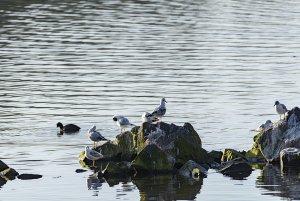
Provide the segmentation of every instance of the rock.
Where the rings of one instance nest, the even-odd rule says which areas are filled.
[[[132,161],[132,159],[136,156],[135,141],[135,135],[131,132],[127,131],[127,132],[122,133],[116,136],[116,144],[118,145],[119,149],[120,153],[121,151],[121,156],[120,156],[122,161]]]
[[[162,122],[158,124],[152,124],[145,122],[139,129],[137,141],[137,146],[138,152],[141,152],[145,147],[150,144],[155,144],[160,149],[168,154],[168,158],[172,158],[175,159],[175,166],[179,168],[189,160],[193,160],[198,163],[204,163],[207,158],[207,153],[202,147],[202,143],[200,137],[194,129],[190,123],[186,123],[182,126],[178,126],[174,124],[169,124]]]
[[[229,176],[235,179],[243,179],[247,177],[251,174],[252,170],[252,168],[248,161],[247,161],[242,158],[235,158],[235,159],[225,162],[221,164],[221,168],[218,170],[223,174]]]
[[[29,180],[42,178],[42,175],[36,174],[21,174],[17,176],[18,179],[25,180]]]
[[[200,177],[206,177],[207,175],[207,170],[203,167],[197,163],[191,160],[189,160],[178,170],[178,174],[185,177],[189,177],[191,178],[198,179]]]
[[[291,166],[298,167],[300,166],[300,149],[296,148],[285,148],[287,149],[283,149],[280,153],[280,163],[282,168]]]
[[[273,124],[272,128],[266,131],[261,131],[263,132],[257,134],[254,138],[254,144],[251,150],[250,149],[245,156],[262,157],[267,161],[272,162],[280,162],[280,152],[284,149],[290,147],[300,148],[300,108],[296,107],[287,112],[284,120],[281,120]]]
[[[217,151],[213,150],[209,152],[208,153],[208,158],[217,163],[221,163],[221,158],[222,160],[223,152],[221,151]]]
[[[0,161],[0,177],[6,180],[14,180],[19,174],[15,169],[11,168],[7,165],[1,160]]]
[[[76,169],[75,172],[78,173],[82,173],[88,171],[84,169]]]
[[[103,174],[105,178],[112,177],[120,177],[124,178],[125,177],[129,177],[130,175],[130,163],[128,162],[124,162],[124,161],[122,162],[112,162],[108,163],[108,164],[105,169],[104,168]]]
[[[95,150],[98,152],[102,151],[101,152],[104,157],[98,160],[103,161],[117,160],[117,161],[121,159],[121,155],[122,155],[120,148],[117,144],[111,141],[107,141],[107,142],[101,145],[96,147]]]
[[[241,158],[245,160],[246,162],[247,160],[245,156],[245,152],[240,152],[233,149],[225,149],[221,159],[221,162],[225,162],[230,161],[236,158]]]
[[[143,150],[139,152],[135,159],[132,162],[132,168],[138,173],[148,173],[169,172],[173,170],[173,168],[175,161],[173,158],[169,158],[167,153],[159,148],[154,144],[150,144],[152,145],[147,145]]]

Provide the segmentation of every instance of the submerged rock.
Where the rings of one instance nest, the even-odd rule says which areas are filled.
[[[235,158],[235,159],[222,163],[220,168],[219,171],[220,172],[225,175],[229,176],[235,179],[243,179],[247,177],[251,174],[252,170],[252,168],[248,161],[247,161],[242,158]]]
[[[25,180],[29,180],[42,178],[42,175],[36,174],[21,174],[17,176],[19,178],[17,179]]]
[[[283,149],[280,153],[280,163],[282,168],[285,167],[289,167],[291,166],[296,167],[300,167],[300,149],[296,148],[285,148],[287,149]]]
[[[178,170],[178,174],[185,177],[189,177],[191,178],[198,179],[200,177],[206,177],[207,175],[207,170],[203,167],[197,163],[191,160],[189,160]]]

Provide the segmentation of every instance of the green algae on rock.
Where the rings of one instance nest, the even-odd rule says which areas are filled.
[[[151,145],[147,145],[143,150],[139,152],[135,159],[132,162],[132,168],[134,168],[137,173],[154,173],[169,172],[173,170],[174,162],[173,158],[168,157],[168,154],[152,143]]]

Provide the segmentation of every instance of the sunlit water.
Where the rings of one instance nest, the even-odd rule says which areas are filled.
[[[275,114],[273,106],[275,100],[280,100],[289,108],[299,105],[300,95],[299,55],[300,45],[300,2],[293,0],[282,1],[276,0],[251,0],[171,1],[112,1],[1,0],[0,7],[0,158],[20,172],[43,174],[43,179],[28,181],[15,180],[7,182],[0,190],[0,200],[71,200],[89,200],[93,199],[114,200],[136,200],[143,199],[172,200],[176,199],[217,200],[279,200],[299,197],[286,193],[284,189],[275,187],[282,184],[283,176],[276,172],[271,174],[279,178],[279,182],[266,184],[260,175],[262,170],[256,170],[245,180],[233,180],[210,169],[208,177],[194,184],[183,185],[192,187],[182,192],[179,179],[158,177],[146,184],[143,180],[123,182],[110,186],[107,181],[91,188],[87,184],[92,172],[74,173],[80,167],[77,157],[85,145],[92,144],[84,134],[94,123],[108,139],[113,139],[120,131],[112,120],[112,115],[121,114],[126,116],[135,124],[140,124],[140,116],[145,111],[151,112],[159,103],[161,96],[167,99],[167,115],[162,119],[166,122],[181,125],[185,122],[190,122],[200,135],[205,150],[223,150],[228,147],[247,151],[252,145],[253,133],[249,131],[268,119],[276,122],[280,117]],[[58,136],[56,126],[57,121],[77,124],[82,128],[80,134]],[[160,186],[161,192],[146,192],[148,183],[150,189]],[[294,182],[291,187],[297,188],[298,182]]]

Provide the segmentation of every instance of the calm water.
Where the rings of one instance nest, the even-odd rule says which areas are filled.
[[[280,100],[289,108],[299,105],[300,95],[299,53],[300,47],[300,2],[296,0],[244,0],[173,0],[146,0],[136,1],[98,0],[66,1],[50,0],[0,0],[0,158],[21,173],[36,173],[44,175],[42,179],[30,181],[13,180],[0,188],[0,200],[96,200],[172,200],[176,199],[191,200],[282,200],[299,199],[299,179],[296,173],[282,173],[274,167],[254,171],[246,180],[234,180],[210,170],[208,177],[200,181],[183,181],[179,178],[157,177],[117,182],[100,182],[91,177],[92,171],[78,174],[75,170],[80,167],[78,157],[84,146],[91,144],[85,133],[94,123],[108,139],[114,139],[119,130],[112,120],[114,114],[126,115],[134,124],[140,124],[140,116],[145,110],[150,112],[159,104],[159,100],[163,95],[167,101],[167,113],[164,121],[181,125],[185,122],[191,122],[202,139],[203,147],[208,150],[231,148],[246,150],[252,146],[253,133],[248,131],[268,119],[275,121],[279,119],[273,108],[274,100]],[[56,127],[58,121],[78,124],[83,129],[76,135],[64,135],[58,138]]]

